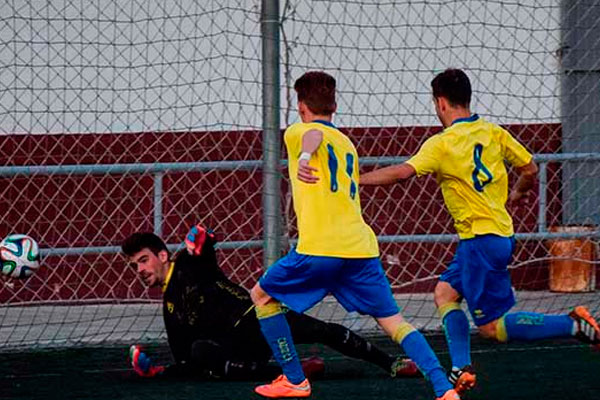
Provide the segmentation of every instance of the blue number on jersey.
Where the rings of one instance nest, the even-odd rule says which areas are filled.
[[[483,150],[483,146],[481,144],[477,144],[474,148],[474,158],[475,168],[472,173],[472,178],[475,189],[479,192],[483,192],[483,188],[492,181],[493,177],[491,173],[483,163],[481,159]],[[484,181],[479,181],[479,173],[481,172],[488,178]]]
[[[331,144],[327,144],[328,154],[329,155],[328,160],[328,165],[330,172],[330,190],[333,192],[337,192],[338,187],[337,178],[338,161],[336,156],[334,150],[333,146]]]
[[[337,192],[338,188],[337,176],[338,164],[338,160],[335,154],[334,148],[331,144],[327,144],[328,154],[328,165],[330,172],[330,190],[333,192]],[[350,186],[350,196],[353,200],[355,198],[357,190],[357,186],[352,178],[354,157],[352,153],[346,153],[346,172],[350,178],[351,181]]]
[[[353,200],[355,197],[357,188],[355,183],[353,179],[352,180],[353,167],[354,167],[353,163],[354,159],[353,154],[347,152],[346,157],[346,163],[347,161],[346,171],[351,180],[350,189],[350,196]]]

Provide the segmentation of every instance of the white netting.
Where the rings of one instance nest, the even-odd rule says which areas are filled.
[[[600,2],[572,2],[562,8],[559,2],[447,1],[420,1],[384,3],[373,1],[303,2],[288,1],[283,9],[284,69],[288,90],[285,122],[294,122],[297,118],[294,112],[293,80],[308,69],[322,69],[336,76],[340,93],[335,121],[356,142],[360,157],[407,157],[414,153],[425,139],[440,130],[431,99],[431,79],[447,67],[463,68],[471,78],[473,89],[472,110],[492,121],[504,125],[536,155],[543,171],[533,204],[528,208],[512,210],[516,231],[521,234],[513,265],[513,283],[518,292],[519,308],[545,312],[564,312],[577,303],[588,304],[598,314],[600,304],[593,294],[554,294],[547,289],[568,289],[578,285],[587,290],[595,288],[597,244],[599,166],[597,161],[600,148],[597,129],[588,126],[598,120],[600,85],[597,80],[599,39],[592,32],[600,23],[592,17],[600,12]],[[425,179],[415,179],[391,188],[361,188],[361,195],[366,219],[380,236],[382,259],[405,315],[418,326],[436,330],[440,324],[433,305],[431,292],[438,276],[452,258],[456,242],[449,236],[454,230],[433,177]],[[549,277],[551,262],[560,258],[585,260],[580,273],[566,284],[557,284],[562,266],[553,265],[554,277]],[[596,240],[576,242],[544,240],[550,230],[562,231],[562,225],[575,225],[570,232],[596,231]],[[591,57],[595,60],[576,72],[594,75],[597,81],[568,81],[577,62]],[[361,329],[373,329],[372,320],[345,315],[346,321]],[[316,314],[329,318],[340,306],[330,305],[316,310]],[[576,152],[590,152],[584,162],[572,162]],[[555,153],[567,153],[563,162],[547,162]],[[288,226],[293,227],[294,219],[288,198]]]
[[[3,3],[0,54],[4,60],[0,81],[0,123],[3,166],[42,166],[40,172],[10,170],[0,178],[2,187],[0,237],[12,232],[25,232],[36,238],[45,252],[41,271],[27,281],[3,280],[0,290],[0,348],[34,345],[67,345],[165,337],[159,307],[160,291],[145,289],[132,268],[126,266],[118,247],[126,236],[138,230],[160,232],[168,244],[178,245],[189,227],[199,221],[214,229],[223,243],[261,240],[261,171],[259,161],[247,167],[235,161],[261,159],[260,9],[241,1],[216,2],[142,1],[81,3],[60,1]],[[257,249],[223,250],[220,255],[224,266],[234,279],[249,287],[262,268],[262,251]],[[88,167],[57,171],[56,167],[125,164],[122,170],[92,172]],[[173,168],[145,168],[177,162]],[[214,162],[218,165],[199,166],[199,162]],[[234,163],[223,167],[223,161]]]
[[[42,270],[28,281],[4,280],[0,292],[0,349],[37,345],[70,345],[164,338],[158,292],[146,290],[116,250],[122,239],[136,230],[158,231],[170,244],[178,245],[189,226],[199,220],[216,231],[223,247],[218,256],[231,278],[249,288],[261,273],[262,251],[254,245],[262,240],[261,171],[257,163],[242,163],[262,158],[260,5],[254,1],[134,1],[85,4],[64,0],[43,3],[19,1],[2,4],[0,87],[0,146],[3,155],[0,237],[15,231],[35,236],[46,253]],[[354,140],[362,157],[406,157],[439,128],[431,102],[430,81],[436,73],[450,66],[466,69],[474,87],[473,111],[507,127],[539,157],[541,189],[531,207],[514,212],[519,241],[513,277],[522,308],[559,313],[582,301],[598,313],[600,306],[594,294],[550,294],[550,261],[559,257],[586,259],[592,277],[596,274],[595,238],[571,249],[559,249],[544,239],[551,227],[590,225],[593,234],[600,223],[598,153],[599,84],[598,2],[413,1],[407,2],[289,0],[281,4],[282,127],[296,120],[293,80],[308,69],[323,69],[337,77],[339,111],[334,120]],[[435,279],[453,255],[452,225],[433,179],[419,179],[392,188],[360,189],[367,221],[382,238],[382,259],[405,315],[419,327],[437,329],[431,294]],[[342,313],[337,304],[327,301],[312,311],[322,318],[341,321],[362,331],[373,329],[366,320]],[[138,170],[95,170],[72,167],[93,164],[138,166]],[[285,184],[281,203],[287,206],[288,236],[295,237]],[[154,163],[171,163],[164,169],[146,168]],[[43,166],[41,170],[14,169],[23,166]]]

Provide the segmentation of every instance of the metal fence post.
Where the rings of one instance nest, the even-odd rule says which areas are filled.
[[[279,36],[280,23],[279,18],[279,0],[262,0],[261,17],[262,51],[262,81],[263,103],[262,107],[263,121],[263,195],[262,201],[263,205],[263,247],[264,251],[263,264],[266,267],[276,261],[280,256],[280,245],[282,225],[280,198],[280,103]]]
[[[163,217],[162,210],[163,183],[163,178],[164,174],[162,172],[154,173],[154,193],[153,197],[154,203],[153,210],[154,208],[153,226],[154,232],[157,236],[162,237],[162,221]]]

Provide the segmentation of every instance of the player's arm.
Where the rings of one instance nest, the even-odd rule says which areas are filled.
[[[157,365],[151,357],[138,345],[134,345],[130,347],[130,358],[131,364],[135,372],[140,376],[145,378],[164,377],[184,377],[194,375],[196,371],[194,362],[190,362],[186,359],[179,359],[176,363],[165,365]],[[172,351],[174,355],[176,353]]]
[[[409,178],[415,175],[421,176],[436,172],[438,169],[439,162],[443,156],[443,144],[437,135],[435,135],[425,141],[417,153],[407,161],[401,164],[390,166],[363,174],[360,177],[359,183],[362,185],[386,185],[398,182]]]
[[[514,167],[518,175],[518,179],[511,192],[508,199],[510,203],[518,203],[526,198],[527,194],[534,186],[538,170],[537,166],[533,160],[532,154],[517,140],[507,131],[504,129],[500,131],[504,158]]]
[[[213,277],[222,273],[218,263],[214,247],[216,242],[215,236],[213,232],[204,228],[201,224],[195,224],[189,231],[185,239],[185,243],[187,254],[182,253],[177,256],[177,260],[187,264],[191,263],[198,268],[191,269],[198,279],[210,279],[207,277]]]
[[[166,368],[165,366],[157,365],[154,364],[151,359],[143,350],[141,346],[137,345],[132,345],[129,350],[129,354],[131,365],[134,370],[139,376],[147,378],[154,377],[158,375],[161,375],[165,372]]]
[[[177,364],[182,364],[188,363],[191,357],[191,350],[193,342],[189,339],[185,333],[186,327],[180,326],[166,326],[168,342],[171,353],[174,359]]]
[[[529,190],[533,188],[535,183],[538,170],[537,166],[532,159],[529,163],[521,167],[517,167],[516,170],[518,174],[518,179],[509,196],[509,202],[516,203],[526,196]]]
[[[402,180],[407,179],[415,175],[416,171],[414,167],[407,163],[402,163],[371,171],[360,175],[359,184],[362,185],[386,185],[396,183]]]
[[[297,179],[305,183],[316,183],[319,178],[312,174],[318,170],[310,165],[308,165],[313,153],[317,151],[323,140],[323,131],[312,129],[305,132],[302,137],[301,152],[298,163],[298,168]]]

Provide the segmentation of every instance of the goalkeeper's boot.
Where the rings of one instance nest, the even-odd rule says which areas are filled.
[[[398,357],[392,364],[390,373],[391,377],[406,377],[417,376],[421,375],[421,374],[415,362],[408,358],[404,358]]]
[[[460,400],[460,397],[456,391],[457,390],[452,389],[447,391],[446,391],[444,395],[441,397],[439,397],[435,400]]]
[[[468,365],[461,368],[453,367],[452,368],[448,375],[448,380],[453,384],[456,391],[459,395],[461,395],[475,386],[476,382],[476,375],[471,365]]]
[[[311,379],[311,380],[322,376],[325,368],[323,359],[316,356],[315,356],[301,360],[302,368],[306,377]]]
[[[311,387],[309,381],[306,379],[298,384],[294,384],[289,381],[286,376],[282,374],[269,384],[262,385],[255,388],[255,392],[265,397],[272,398],[302,397],[309,397],[311,393]]]
[[[600,347],[600,327],[595,319],[591,315],[586,307],[582,306],[577,306],[568,314],[575,322],[577,330],[575,334],[575,337],[582,342],[594,345],[596,347]]]

